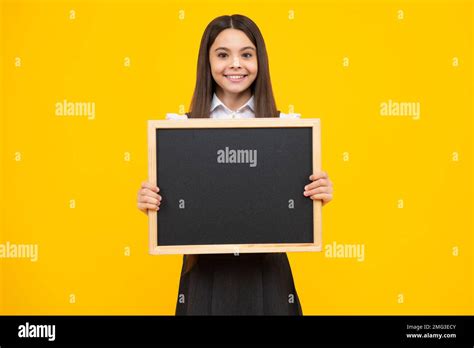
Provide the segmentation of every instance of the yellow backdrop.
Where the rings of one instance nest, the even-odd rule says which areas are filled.
[[[198,48],[205,26],[220,14],[245,13],[259,25],[266,41],[275,96],[279,110],[322,119],[322,164],[334,183],[334,201],[323,208],[323,253],[289,253],[295,281],[305,314],[473,314],[473,179],[472,167],[473,69],[473,5],[471,1],[169,1],[6,1],[1,4],[1,159],[0,312],[4,314],[174,314],[182,256],[148,256],[147,217],[136,209],[136,194],[141,182],[147,178],[147,119],[163,119],[167,112],[182,113],[188,110],[194,86]]]

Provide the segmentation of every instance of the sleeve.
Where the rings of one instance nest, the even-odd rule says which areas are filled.
[[[280,111],[280,118],[285,119],[292,119],[301,118],[301,114],[296,113],[292,113],[288,114],[282,113]]]
[[[174,113],[167,113],[166,116],[166,120],[183,120],[188,119],[187,115],[182,115]]]

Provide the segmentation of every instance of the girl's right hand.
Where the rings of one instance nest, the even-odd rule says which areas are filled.
[[[137,203],[138,209],[147,215],[148,209],[149,209],[158,211],[161,203],[162,197],[158,193],[160,189],[149,182],[143,182],[138,192]]]

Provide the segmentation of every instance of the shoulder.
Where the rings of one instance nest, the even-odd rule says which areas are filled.
[[[188,116],[174,113],[167,113],[166,115],[166,119],[169,120],[183,120],[188,119]],[[301,114],[293,113],[286,114],[281,112],[280,111],[279,117],[285,119],[292,119],[301,118]]]
[[[181,120],[188,119],[187,115],[183,115],[174,113],[167,113],[166,115],[166,119],[169,120]]]
[[[290,119],[301,118],[301,114],[293,113],[286,114],[281,112],[280,113],[279,117],[281,118],[288,119]]]

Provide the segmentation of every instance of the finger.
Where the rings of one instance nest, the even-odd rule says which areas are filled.
[[[158,205],[160,204],[159,200],[156,199],[152,197],[146,196],[142,196],[141,200],[140,201],[140,202],[154,204],[154,205]]]
[[[313,200],[322,200],[326,202],[332,200],[332,194],[328,194],[324,193],[325,194],[317,194],[310,197]]]
[[[325,193],[331,193],[329,188],[327,187],[319,187],[317,188],[312,190],[304,191],[304,195],[307,196],[311,196],[316,194]]]
[[[305,190],[315,189],[316,188],[322,186],[329,186],[329,181],[326,179],[319,179],[305,186]]]
[[[322,178],[328,178],[328,176],[326,172],[324,171],[320,171],[316,172],[311,175],[310,175],[309,179],[314,181],[315,180]]]
[[[138,208],[141,210],[147,210],[145,209],[154,210],[160,210],[158,209],[160,208],[155,205],[148,203],[138,203]]]
[[[148,196],[152,197],[156,199],[160,199],[162,197],[148,188],[145,188],[140,190],[140,195],[143,196]]]
[[[332,186],[319,186],[314,189],[310,189],[303,191],[309,193],[306,195],[311,196],[312,194],[319,193],[333,193],[333,189]]]
[[[148,182],[144,181],[146,182],[142,182],[142,184],[141,188],[146,189],[144,188],[149,189],[155,192],[159,192],[159,190],[160,190],[158,186],[151,184],[153,183]]]

